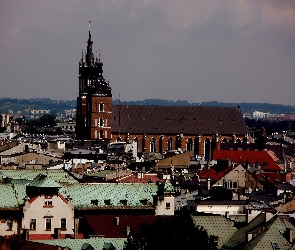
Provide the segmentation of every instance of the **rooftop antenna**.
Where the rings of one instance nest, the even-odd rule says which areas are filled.
[[[91,20],[91,16],[89,16],[89,31],[90,33],[90,28]]]

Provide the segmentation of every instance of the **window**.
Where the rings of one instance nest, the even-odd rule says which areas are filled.
[[[237,189],[235,188],[239,187],[237,186],[237,182],[233,182],[233,188]]]
[[[9,218],[8,220],[7,218],[7,230],[10,231],[12,230],[13,226],[13,220]]]
[[[61,218],[61,229],[65,230],[66,228],[66,218]]]
[[[104,122],[103,118],[99,118],[99,126],[102,127],[104,126]]]
[[[30,222],[30,230],[36,230],[36,219],[31,219]]]
[[[45,230],[47,231],[51,231],[51,218],[46,218]]]
[[[100,103],[99,108],[100,112],[103,112],[104,110],[104,104],[102,103]]]
[[[167,210],[170,209],[170,202],[166,202],[166,208]]]

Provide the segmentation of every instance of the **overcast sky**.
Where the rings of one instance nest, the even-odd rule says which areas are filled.
[[[40,98],[47,97],[58,100],[75,100],[78,94],[78,63],[81,57],[81,52],[86,49],[89,16],[91,16],[91,32],[94,43],[93,50],[100,50],[101,59],[104,64],[104,78],[109,81],[113,91],[113,98],[118,100],[120,92],[121,100],[125,101],[149,99],[184,100],[191,102],[213,101],[238,103],[245,102],[260,102],[295,105],[295,0],[289,0],[82,0],[1,0],[0,5],[0,97],[23,98]]]

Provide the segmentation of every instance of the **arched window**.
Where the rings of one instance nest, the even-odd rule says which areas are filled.
[[[190,152],[193,150],[193,143],[192,138],[188,138],[186,144],[186,150]]]
[[[104,122],[103,118],[99,118],[99,126],[102,127],[104,126]]]
[[[146,150],[145,143],[146,139],[145,138],[147,137],[143,136],[142,139],[142,152],[145,152]]]
[[[97,130],[95,130],[95,137],[96,139],[98,135],[97,134]]]
[[[117,137],[117,140],[115,141],[119,142],[122,141],[121,137]]]
[[[242,142],[240,138],[237,138],[236,143],[241,144]]]
[[[177,135],[176,140],[176,145],[175,143],[176,149],[181,148],[181,139],[182,139],[180,135]]]
[[[138,138],[136,137],[135,136],[134,141],[136,145],[136,148],[138,151],[139,147]]]
[[[150,152],[156,152],[156,142],[154,137],[152,137],[150,143]]]
[[[102,112],[104,111],[104,105],[105,104],[101,103],[99,105],[99,111]]]
[[[228,143],[228,140],[225,138],[223,138],[221,142],[222,143]]]
[[[171,137],[169,137],[167,143],[168,144],[167,147],[168,151],[173,149],[173,143],[172,145],[173,141]]]
[[[204,142],[204,147],[205,151],[204,156],[205,156],[205,160],[210,160],[211,158],[211,143],[209,138],[206,138]]]
[[[199,137],[196,137],[194,140],[194,155],[197,156],[200,154],[199,149]]]

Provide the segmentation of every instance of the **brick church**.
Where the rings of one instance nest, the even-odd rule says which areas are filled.
[[[245,123],[239,108],[192,106],[149,106],[139,105],[135,106],[117,105],[112,105],[112,90],[109,84],[103,76],[103,65],[99,54],[94,55],[92,47],[93,42],[91,38],[90,28],[87,43],[87,49],[82,52],[82,57],[79,63],[79,95],[77,99],[76,136],[77,140],[101,140],[113,142],[118,141],[133,141],[137,143],[138,152],[161,152],[172,150],[180,149],[192,152],[192,155],[204,156],[206,159],[210,159],[214,149],[220,149],[222,143],[242,143],[249,142],[250,138],[248,129]]]

